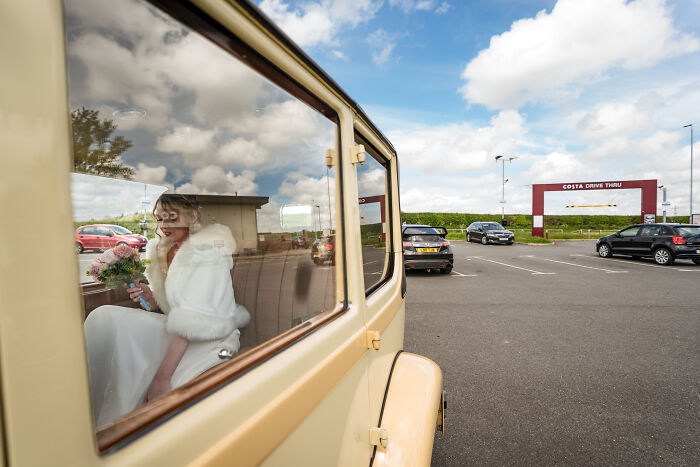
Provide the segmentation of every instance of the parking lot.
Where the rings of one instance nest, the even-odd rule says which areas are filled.
[[[436,437],[432,465],[699,465],[700,456],[700,266],[683,259],[670,266],[658,266],[649,259],[598,258],[593,241],[574,241],[541,246],[519,245],[508,246],[453,242],[455,264],[451,275],[412,271],[408,275],[405,349],[428,356],[442,367],[449,398],[447,432]]]

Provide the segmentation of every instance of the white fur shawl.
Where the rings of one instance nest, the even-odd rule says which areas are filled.
[[[249,314],[245,308],[235,303],[230,271],[233,265],[232,257],[236,244],[229,228],[219,224],[212,224],[193,234],[182,244],[172,261],[169,270],[167,266],[167,253],[174,243],[170,239],[157,237],[149,241],[146,248],[146,256],[150,261],[145,273],[159,307],[167,316],[166,326],[169,333],[181,335],[189,340],[201,341],[225,338],[238,328],[245,326],[249,320]]]

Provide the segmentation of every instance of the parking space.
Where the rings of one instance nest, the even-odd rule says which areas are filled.
[[[694,465],[700,457],[700,378],[700,347],[697,342],[700,329],[700,266],[683,259],[670,266],[657,266],[652,260],[617,257],[606,259],[597,256],[594,241],[571,241],[549,246],[479,244],[453,241],[454,269],[450,275],[415,270],[408,273],[405,348],[435,360],[443,370],[449,401],[447,433],[437,435],[432,465]]]

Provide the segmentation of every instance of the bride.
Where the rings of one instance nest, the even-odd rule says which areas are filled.
[[[249,314],[245,308],[235,303],[230,271],[233,266],[232,256],[236,244],[229,228],[215,223],[202,227],[198,208],[184,195],[162,194],[154,208],[157,236],[146,246],[146,256],[150,261],[145,272],[149,285],[137,283],[127,290],[136,303],[142,295],[153,311],[160,309],[163,314],[147,312],[139,309],[109,305],[101,306],[90,313],[85,322],[85,329],[90,373],[93,413],[97,427],[102,426],[148,402],[191,380],[206,370],[233,356],[239,349],[240,329],[249,322]]]

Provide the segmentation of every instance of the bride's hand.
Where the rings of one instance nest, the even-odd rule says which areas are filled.
[[[150,401],[159,397],[160,396],[169,392],[171,388],[169,378],[160,377],[157,373],[149,386],[146,396],[146,402]]]
[[[129,287],[126,283],[125,286],[127,291],[132,301],[139,302],[139,297],[142,296],[146,301],[152,309],[156,309],[157,305],[152,292],[150,288],[146,284],[142,284],[138,282],[134,282],[135,287]]]

